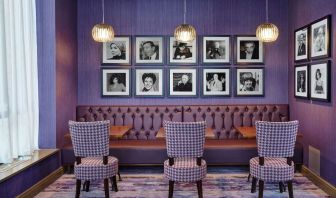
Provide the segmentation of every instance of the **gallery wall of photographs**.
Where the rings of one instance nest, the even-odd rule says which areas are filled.
[[[225,35],[211,35],[201,36],[189,43],[177,42],[173,36],[144,36],[118,36],[111,42],[104,43],[102,47],[101,88],[101,93],[103,97],[197,97],[230,97],[231,95],[240,96],[264,96],[264,51],[263,44],[253,35],[237,35],[233,36]],[[237,67],[230,67],[232,63]]]
[[[328,15],[294,31],[294,59],[295,63],[294,76],[294,97],[299,98],[330,102],[331,98],[331,61],[327,59],[330,58],[331,46],[331,15]]]

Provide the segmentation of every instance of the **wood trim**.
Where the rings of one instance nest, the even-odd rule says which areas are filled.
[[[61,167],[59,168],[47,176],[31,187],[16,197],[17,198],[28,198],[33,197],[43,190],[45,188],[50,185],[60,177],[63,175],[64,171],[63,167]]]
[[[331,184],[319,176],[307,167],[304,165],[302,165],[302,168],[301,173],[306,177],[309,179],[316,185],[324,191],[329,195],[332,197],[336,197],[336,187]]]

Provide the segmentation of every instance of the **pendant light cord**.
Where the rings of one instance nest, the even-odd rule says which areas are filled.
[[[103,18],[103,24],[104,22],[104,0],[102,0],[102,4]]]
[[[268,0],[266,0],[266,22],[268,23],[269,22],[268,17]]]
[[[186,24],[186,0],[184,0],[184,24]]]

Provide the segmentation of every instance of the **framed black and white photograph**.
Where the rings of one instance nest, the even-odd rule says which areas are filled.
[[[330,71],[330,61],[323,61],[323,62],[311,64],[310,69],[310,95],[311,99],[315,100],[326,101],[330,101],[330,95],[331,90],[330,77],[331,76]]]
[[[197,44],[196,39],[188,43],[181,42],[177,41],[176,40],[172,35],[170,38],[169,36],[169,49],[168,56],[169,64],[174,65],[193,65],[197,64]]]
[[[148,65],[163,65],[164,63],[164,56],[165,52],[164,43],[164,37],[162,36],[136,36],[135,39],[135,64]]]
[[[103,61],[102,61],[104,65],[130,65],[131,63],[131,37],[129,36],[119,36],[114,38],[112,42],[107,42],[103,43]]]
[[[137,68],[134,70],[135,74],[135,79],[134,83],[135,91],[135,96],[148,97],[163,97],[164,95],[164,70],[162,67],[161,69],[157,68]]]
[[[102,76],[102,86],[101,84],[102,92],[102,96],[126,97],[129,97],[131,94],[131,76],[130,69],[118,68],[112,68],[114,69],[108,68],[102,68],[101,72]]]
[[[309,28],[306,26],[295,31],[295,42],[294,40],[295,46],[294,57],[296,62],[302,61],[306,61],[308,60],[309,46],[309,41],[308,43],[309,35]]]
[[[230,68],[203,68],[202,71],[202,96],[207,96],[211,97],[216,96],[230,96]]]
[[[299,66],[295,66],[294,85],[295,83],[294,92],[294,96],[298,98],[310,99],[309,98],[309,69],[308,65],[297,65]]]
[[[330,40],[331,16],[329,15],[325,17],[316,21],[311,24],[311,34],[310,39],[311,45],[310,55],[312,59],[316,59],[329,57],[330,55]]]
[[[230,62],[230,52],[231,54],[230,45],[230,36],[204,36],[202,40],[202,62],[205,64],[229,64]]]
[[[264,68],[237,68],[236,77],[237,80],[236,85],[236,95],[239,96],[264,96]]]
[[[236,36],[235,52],[236,62],[238,64],[263,64],[264,60],[263,42],[262,44],[261,40],[260,42],[256,36]]]
[[[168,81],[169,89],[169,96],[175,97],[174,96],[196,97],[197,95],[197,69],[195,68],[175,68],[173,69],[169,69],[169,77]]]

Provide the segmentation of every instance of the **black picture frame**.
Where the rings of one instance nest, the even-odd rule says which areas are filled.
[[[309,64],[302,64],[300,65],[295,65],[294,70],[294,96],[295,98],[308,99],[310,98],[310,69]],[[303,79],[303,82],[300,80]],[[303,77],[301,76],[304,75]]]
[[[321,18],[315,21],[310,24],[310,58],[313,60],[321,59],[330,57],[331,49],[331,35],[332,37],[331,30],[332,26],[331,19],[331,15],[327,15],[327,16]],[[324,31],[324,33],[320,34],[324,36],[323,37],[318,36],[321,29],[322,32],[323,30],[323,25],[327,25]],[[323,41],[325,42],[323,46]],[[325,48],[324,50],[321,48]],[[320,38],[322,39],[317,39]]]
[[[102,45],[102,61],[101,65],[104,66],[128,66],[132,64],[132,40],[131,36],[127,35],[121,35],[115,37],[112,42],[104,42]],[[121,51],[121,55],[116,55],[117,59],[111,58],[111,56],[108,56],[108,46],[111,46],[112,43],[115,43],[115,49]]]
[[[265,76],[264,67],[243,67],[245,68],[238,67],[240,68],[236,68],[236,75],[235,92],[235,96],[240,97],[264,97],[265,93]],[[253,90],[249,91],[247,90],[243,90],[244,88],[242,87],[246,86],[245,83],[247,80],[250,85],[253,89],[256,89],[258,84],[258,91]],[[249,79],[251,80],[249,82],[248,78]],[[260,77],[262,78],[260,81]],[[243,80],[240,78],[244,78]],[[262,90],[259,89],[262,88]],[[254,83],[255,85],[252,84]]]
[[[132,79],[132,75],[131,68],[127,67],[118,67],[108,68],[104,67],[102,68],[101,69],[101,97],[131,97],[132,93],[132,83],[131,85]],[[112,87],[109,88],[114,80],[113,74],[114,76],[115,74],[115,78],[119,79],[118,86],[120,83],[120,86]],[[123,89],[123,87],[125,87],[125,91],[117,91]]]
[[[135,65],[147,66],[162,66],[165,64],[166,58],[166,38],[165,36],[153,35],[137,35],[133,37],[133,55],[134,53],[133,60]],[[152,45],[153,43],[156,51],[155,54],[155,59],[150,60],[145,58],[142,58],[140,50],[141,51],[143,52],[142,44],[146,42],[148,46],[148,41],[152,41],[153,42],[149,44]]]
[[[199,77],[201,84],[201,97],[207,98],[208,97],[230,97],[231,95],[231,68],[229,67],[201,67],[199,72],[200,76]],[[225,91],[223,92],[216,89],[215,90],[211,90],[209,83],[210,80],[206,80],[210,77],[211,78],[215,76],[209,76],[209,73],[212,73],[213,75],[217,74],[218,78],[218,80],[221,80],[221,76],[222,77],[226,78],[224,82],[222,82],[222,87]],[[222,74],[226,73],[225,74],[225,75]]]
[[[200,58],[202,65],[230,65],[231,63],[232,51],[232,39],[230,35],[205,35],[199,37],[200,54]],[[216,58],[219,56],[223,56],[224,57]],[[223,51],[223,55],[221,55],[221,51]],[[209,50],[209,47],[213,48]]]
[[[310,55],[310,26],[308,25],[306,26],[305,26],[295,30],[294,33],[294,61],[297,63],[309,61]],[[302,46],[298,45],[298,40],[302,41],[303,39],[303,44],[301,45]],[[303,53],[304,51],[305,53],[305,54]]]
[[[167,96],[170,98],[178,97],[189,98],[194,98],[198,97],[198,90],[199,85],[198,82],[198,68],[196,67],[169,67],[167,71]],[[174,74],[179,74],[178,78],[181,78],[180,82],[182,79],[183,74],[188,74],[188,81],[189,83],[190,77],[189,73],[190,74],[192,74],[192,80],[191,84],[192,88],[192,91],[176,91],[175,86],[176,86],[176,82]]]
[[[234,38],[235,41],[234,46],[234,63],[240,65],[262,65],[264,64],[265,52],[263,42],[259,41],[257,37],[254,35],[235,35]],[[249,59],[241,57],[243,54],[243,50],[241,49],[242,45],[241,41],[246,43],[250,41],[257,47],[257,51],[255,48],[253,51],[251,59]],[[254,56],[258,57],[258,59],[255,59]]]
[[[330,102],[331,100],[331,62],[332,61],[329,60],[325,61],[321,61],[310,64],[310,99],[312,100],[326,102]],[[320,76],[320,80],[324,75],[327,78],[322,79],[322,83],[317,83],[318,80],[316,76],[317,76],[317,69],[319,69]],[[322,92],[326,91],[326,93]]]
[[[184,43],[186,44],[186,48],[188,48],[191,53],[191,57],[190,57],[183,59],[178,59],[180,58],[174,59],[175,55],[177,46],[178,45],[184,42],[179,42],[173,37],[175,36],[168,36],[167,39],[167,49],[168,47],[167,54],[167,59],[168,65],[174,66],[175,65],[197,65],[198,63],[198,41],[197,37],[192,41],[188,43]],[[179,55],[178,55],[175,57],[179,57]]]
[[[133,83],[133,91],[134,97],[157,98],[163,98],[165,95],[165,91],[166,75],[165,68],[161,67],[135,67],[133,70],[133,78],[134,76]],[[138,81],[143,80],[141,76],[141,80],[139,76],[139,75],[143,75],[146,70],[147,75],[148,73],[153,74],[156,76],[154,77],[156,82],[153,83],[153,90],[154,92],[149,91],[145,92],[141,91],[140,90],[144,88],[144,86],[140,84],[143,83],[144,85],[144,82],[140,82]],[[153,81],[153,77],[149,75],[147,76],[151,77]],[[160,82],[157,84],[155,83]]]

